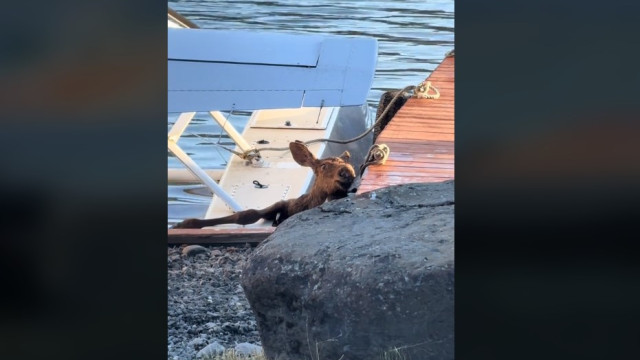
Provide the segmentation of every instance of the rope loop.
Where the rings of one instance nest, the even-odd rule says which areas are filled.
[[[415,96],[415,97],[419,98],[434,99],[438,99],[440,96],[438,89],[433,86],[430,81],[423,81],[416,87]],[[430,94],[428,93],[431,88],[435,93],[436,94]]]
[[[370,165],[376,164],[377,165],[383,165],[386,161],[389,155],[390,151],[389,147],[385,144],[373,144],[370,148],[364,162],[360,168],[360,177],[362,177],[365,169]]]

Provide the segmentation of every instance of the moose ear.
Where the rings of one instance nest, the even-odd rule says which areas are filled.
[[[313,167],[317,159],[309,150],[305,144],[301,142],[296,140],[296,142],[291,142],[289,146],[292,154],[295,161],[302,166]]]
[[[348,162],[348,160],[349,160],[351,156],[349,152],[348,151],[344,151],[339,157],[346,162]]]

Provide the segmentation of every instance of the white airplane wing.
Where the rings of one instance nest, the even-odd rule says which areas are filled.
[[[183,112],[219,110],[255,110],[262,109],[360,105],[365,103],[373,78],[377,61],[377,40],[372,38],[256,32],[235,30],[187,29],[168,28],[168,112]]]

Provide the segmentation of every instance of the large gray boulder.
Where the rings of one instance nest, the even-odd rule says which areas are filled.
[[[264,352],[268,359],[454,359],[454,209],[453,180],[444,183],[399,185],[327,203],[289,218],[254,251],[243,270],[242,285],[257,319]]]

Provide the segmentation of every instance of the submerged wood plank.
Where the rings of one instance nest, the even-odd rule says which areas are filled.
[[[392,185],[421,182],[439,182],[454,179],[454,132],[455,57],[449,57],[445,59],[427,79],[440,93],[440,97],[436,99],[426,99],[410,98],[397,113],[376,139],[376,143],[389,145],[390,153],[389,157],[384,165],[372,165],[366,170],[357,193],[367,192]]]
[[[222,245],[243,244],[247,243],[252,244],[256,244],[267,238],[275,229],[275,227],[243,228],[231,229],[225,228],[217,229],[213,228],[197,229],[168,229],[168,244],[217,244]]]

